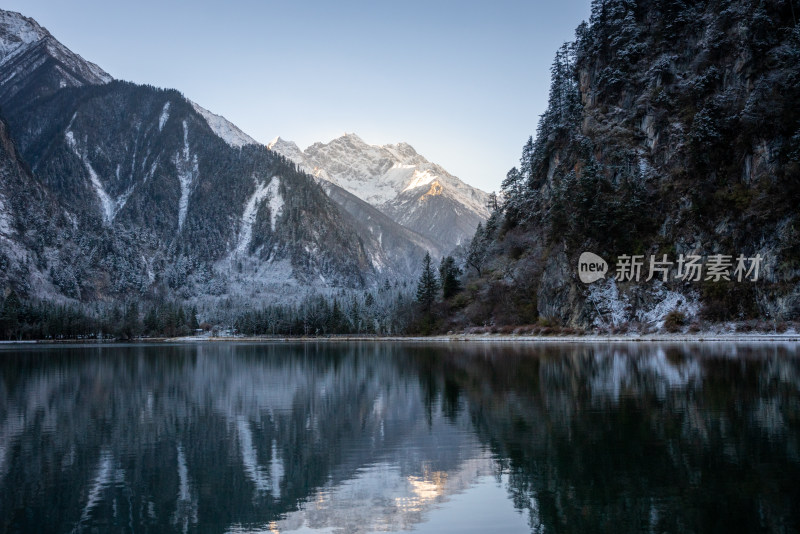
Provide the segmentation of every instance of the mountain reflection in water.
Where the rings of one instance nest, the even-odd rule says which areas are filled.
[[[361,343],[145,345],[129,346],[4,347],[0,352],[0,528],[9,532],[157,531],[164,532],[285,532],[289,531],[362,532],[414,530],[561,532],[760,532],[796,531],[800,525],[800,446],[800,352],[797,345],[546,344],[542,345],[383,343]]]

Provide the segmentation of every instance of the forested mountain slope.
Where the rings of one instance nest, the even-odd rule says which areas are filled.
[[[148,295],[183,299],[254,298],[285,298],[305,287],[363,288],[377,272],[353,224],[315,181],[283,157],[258,144],[228,122],[187,100],[178,92],[112,80],[107,73],[68,50],[36,22],[17,13],[0,10],[0,106],[9,128],[3,128],[5,179],[1,193],[6,202],[2,214],[16,232],[5,232],[9,245],[2,250],[13,268],[6,271],[6,291],[15,290],[22,295],[84,301],[142,298]]]
[[[472,324],[522,324],[545,318],[566,324],[618,326],[630,321],[659,326],[670,311],[687,324],[699,317],[718,321],[753,318],[783,320],[800,316],[800,62],[800,29],[790,1],[711,0],[692,2],[657,0],[594,0],[590,22],[579,25],[574,42],[565,44],[555,56],[548,109],[540,119],[535,138],[524,146],[520,168],[511,169],[503,185],[504,202],[474,237],[468,264],[467,297],[461,297],[451,319]],[[587,250],[607,260],[610,270],[604,279],[588,285],[579,280],[578,259]],[[642,256],[641,280],[624,275],[614,280],[622,256]],[[699,256],[704,269],[699,280],[680,278],[680,257]],[[757,282],[752,271],[740,282],[735,271],[738,258],[762,258]],[[729,280],[707,275],[716,255],[730,256]],[[651,256],[669,264],[647,282]]]

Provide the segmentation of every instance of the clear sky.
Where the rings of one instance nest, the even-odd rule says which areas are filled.
[[[574,37],[574,28],[588,17],[590,0],[528,1],[369,1],[233,0],[217,3],[205,1],[138,0],[134,2],[29,0],[5,0],[2,7],[34,18],[69,48],[102,67],[115,78],[176,89],[209,110],[226,117],[257,140],[265,143],[276,136],[295,141],[302,149],[316,141],[326,142],[349,131],[373,145],[406,141],[424,156],[469,183],[488,191],[497,189],[507,170],[517,164],[523,143],[535,130],[538,118],[545,109],[549,84],[549,68],[557,47]]]

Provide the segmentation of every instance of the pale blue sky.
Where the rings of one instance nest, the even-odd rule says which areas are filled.
[[[471,184],[490,191],[498,188],[507,170],[517,164],[522,145],[534,131],[547,102],[550,65],[557,47],[574,36],[576,25],[588,18],[590,0],[473,2],[469,1],[280,1],[233,0],[224,3],[138,0],[134,2],[27,0],[5,0],[2,7],[34,18],[67,46],[120,79],[177,89],[209,110],[225,116],[257,140],[265,143],[277,135],[296,142],[302,148],[316,141],[326,142],[346,132],[354,132],[372,145],[407,141],[421,154]]]

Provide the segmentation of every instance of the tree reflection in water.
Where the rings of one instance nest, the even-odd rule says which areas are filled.
[[[165,532],[288,531],[302,527],[364,532],[422,528],[437,508],[446,509],[453,496],[481,484],[501,480],[513,505],[526,513],[530,531],[571,532],[629,532],[792,531],[798,528],[799,476],[800,355],[796,345],[536,344],[310,343],[304,344],[219,344],[132,346],[11,347],[0,351],[0,527],[4,531],[156,530]]]

